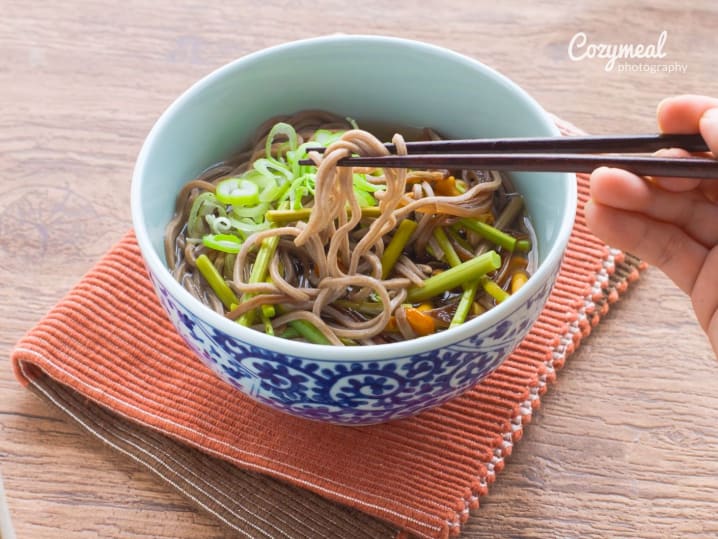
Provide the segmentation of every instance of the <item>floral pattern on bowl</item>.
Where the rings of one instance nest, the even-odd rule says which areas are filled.
[[[232,336],[197,317],[151,275],[153,283],[163,306],[180,335],[204,363],[228,383],[259,402],[300,417],[346,425],[374,424],[409,416],[441,404],[457,396],[476,384],[495,370],[521,342],[538,316],[550,292],[552,283],[548,282],[496,324],[484,329],[464,340],[422,354],[373,360],[368,362],[319,359],[271,351]]]

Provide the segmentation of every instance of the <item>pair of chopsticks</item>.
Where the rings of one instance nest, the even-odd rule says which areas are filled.
[[[706,152],[710,150],[701,135],[670,134],[655,135],[556,137],[423,141],[406,143],[408,155],[396,155],[356,157],[347,157],[337,162],[338,166],[396,168],[433,169],[475,169],[486,168],[505,171],[566,172],[588,173],[601,166],[621,168],[639,175],[718,179],[718,160],[704,157],[669,157],[610,155],[621,153],[647,153],[666,148],[681,148],[690,152]],[[397,151],[393,144],[385,144],[390,153]],[[325,148],[315,148],[308,151],[324,152]],[[308,159],[299,163],[312,165],[312,161]]]

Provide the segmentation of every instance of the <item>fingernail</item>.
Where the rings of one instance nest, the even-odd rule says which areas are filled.
[[[592,212],[595,205],[594,200],[590,199],[585,202],[583,209],[583,215],[585,219],[591,212]]]
[[[661,115],[661,113],[660,115],[661,110],[665,104],[675,98],[671,97],[666,97],[661,100],[658,104],[656,108],[656,115],[660,120]]]
[[[701,117],[699,127],[701,135],[714,155],[718,155],[718,107],[707,110]]]
[[[718,124],[718,108],[711,108],[704,112],[701,118],[701,122],[706,121],[712,124]]]

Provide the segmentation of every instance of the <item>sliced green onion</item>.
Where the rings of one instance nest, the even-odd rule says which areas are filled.
[[[295,150],[286,152],[285,156],[287,161],[291,166],[292,170],[295,171],[295,176],[309,173],[313,174],[316,173],[315,165],[300,165],[299,161],[308,157],[308,149],[316,148],[320,145],[315,141],[311,140],[302,144]]]
[[[279,202],[284,202],[288,201],[291,208],[296,210],[302,208],[302,199],[304,194],[308,192],[307,183],[314,180],[314,176],[311,174],[304,174],[294,179],[293,178],[289,186],[286,190],[278,199]]]
[[[256,219],[262,217],[269,208],[270,207],[269,203],[263,202],[265,203],[259,203],[251,207],[242,207],[232,206],[232,215],[241,218],[249,218]]]
[[[229,204],[233,206],[250,206],[259,202],[259,189],[256,183],[244,178],[237,177],[233,177],[222,181],[217,184],[215,193],[217,200],[225,204]]]
[[[361,208],[368,207],[373,207],[379,205],[376,199],[371,193],[358,189],[354,189],[354,193],[358,203]]]
[[[198,195],[195,199],[190,210],[187,222],[189,237],[199,237],[202,233],[201,225],[205,216],[212,214],[216,211],[221,216],[226,216],[226,211],[223,205],[219,204],[214,193],[209,192],[205,192]]]
[[[359,189],[365,191],[373,193],[379,190],[385,189],[385,186],[378,184],[374,184],[368,181],[365,175],[356,173],[353,176],[353,183],[354,187]]]
[[[296,150],[298,145],[298,137],[296,131],[292,125],[282,122],[277,122],[271,129],[266,139],[265,148],[265,153],[268,158],[272,158],[271,148],[275,138],[279,135],[285,135],[288,140],[289,150]]]
[[[410,240],[411,236],[418,225],[416,222],[410,219],[403,219],[400,223],[384,251],[381,258],[382,270],[382,278],[387,279],[400,256],[404,248]]]
[[[257,170],[253,168],[244,172],[240,177],[256,184],[261,190],[268,186],[277,184],[277,177],[270,172],[263,170]],[[263,162],[260,160],[256,160],[255,163],[258,161]]]
[[[343,130],[337,130],[319,129],[312,135],[312,140],[319,144],[323,146],[328,146],[332,143],[340,139],[342,135],[347,131]]]
[[[253,169],[244,173],[241,177],[256,184],[259,190],[259,202],[270,202],[278,198],[288,187],[289,182],[283,177],[278,177],[268,172],[266,174],[257,170]]]
[[[432,276],[423,281],[423,286],[412,286],[408,291],[406,302],[415,303],[429,299],[446,291],[471,282],[484,275],[499,268],[501,264],[501,258],[496,252],[492,250],[470,260],[464,262],[443,272]]]
[[[214,235],[206,235],[202,237],[202,243],[208,248],[227,253],[237,254],[241,248],[242,240],[236,236],[231,234],[216,234]]]
[[[201,274],[226,308],[230,309],[233,304],[239,304],[238,299],[211,261],[206,255],[202,254],[196,258],[196,265]]]
[[[279,199],[284,196],[291,186],[290,182],[284,182],[280,185],[274,184],[273,186],[269,186],[263,189],[259,196],[260,202],[273,202]]]
[[[248,235],[258,231],[265,230],[270,227],[270,223],[266,221],[256,222],[255,220],[248,218],[237,219],[229,217],[232,228],[240,232],[240,236],[246,237]]]
[[[212,214],[205,215],[205,220],[214,234],[225,234],[229,232],[232,228],[232,223],[230,219],[225,216],[218,217]]]
[[[530,240],[526,239],[521,239],[523,240],[518,240],[516,243],[516,250],[522,252],[526,252],[530,251],[531,247],[531,243]]]
[[[253,164],[254,169],[265,177],[275,178],[278,176],[271,171],[277,172],[288,181],[291,181],[295,175],[285,164],[275,159],[262,158],[256,160]]]

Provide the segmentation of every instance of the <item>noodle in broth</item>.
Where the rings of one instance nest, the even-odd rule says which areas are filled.
[[[338,160],[351,155],[388,155],[385,144],[372,134],[356,127],[351,121],[323,111],[306,111],[293,115],[269,120],[259,129],[249,149],[215,165],[186,184],[178,195],[176,212],[165,232],[166,261],[175,278],[194,296],[218,312],[246,326],[278,336],[332,345],[377,344],[420,337],[465,322],[504,299],[524,283],[530,272],[530,228],[520,201],[506,178],[496,171],[434,171],[337,167]],[[398,154],[407,153],[403,137],[397,133],[392,139]],[[297,163],[308,156],[317,164],[316,168]],[[323,154],[306,150],[319,145],[328,146]],[[425,130],[426,137],[437,137],[431,130]]]

